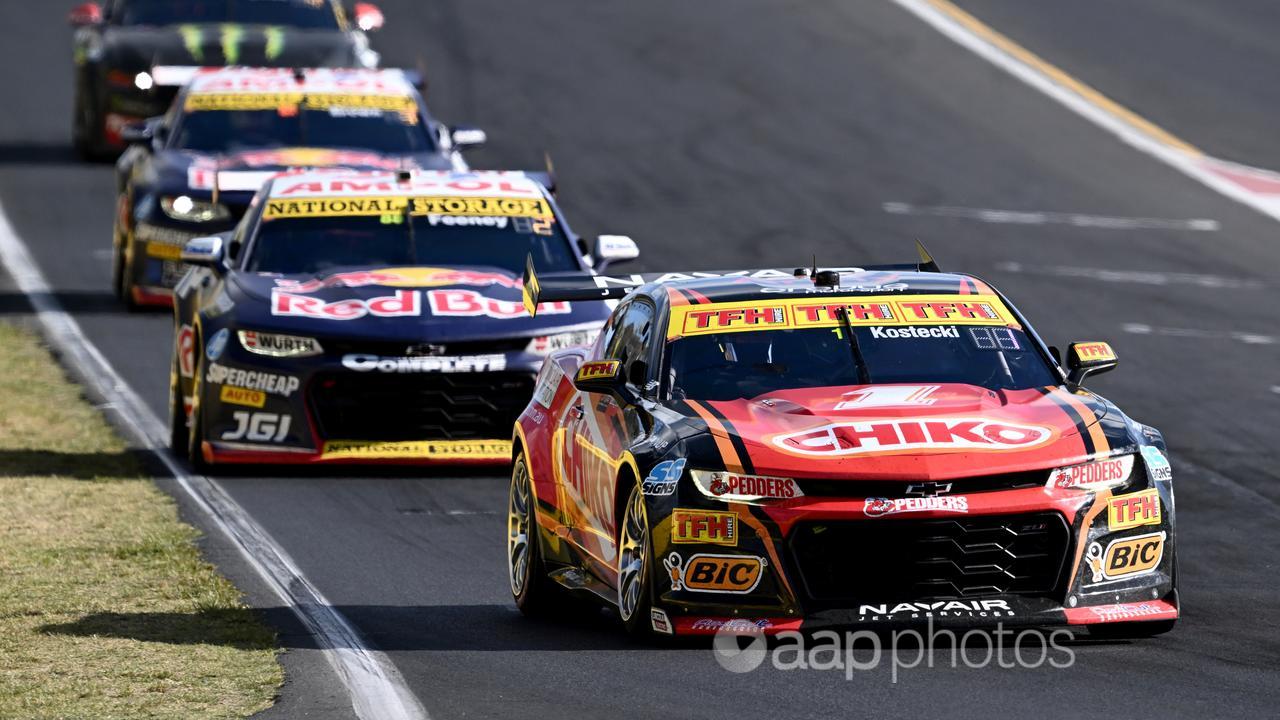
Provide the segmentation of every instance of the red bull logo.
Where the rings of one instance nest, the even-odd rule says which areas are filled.
[[[343,273],[307,281],[277,280],[276,284],[280,289],[295,293],[309,293],[336,287],[354,287],[377,286],[422,288],[461,285],[484,287],[497,286],[518,289],[522,286],[519,281],[504,274],[444,268],[395,268]]]

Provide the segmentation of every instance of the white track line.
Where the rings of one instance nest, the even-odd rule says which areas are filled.
[[[369,648],[357,630],[310,583],[287,553],[212,479],[191,474],[167,452],[167,427],[117,372],[53,296],[51,288],[0,206],[0,261],[33,305],[46,339],[73,373],[98,396],[133,442],[155,453],[210,523],[222,531],[275,594],[296,613],[323,648],[324,655],[348,689],[355,712],[363,720],[426,720],[426,711],[385,654]]]
[[[949,206],[923,206],[900,202],[885,202],[882,206],[886,213],[899,215],[964,219],[996,224],[1039,225],[1064,225],[1082,228],[1112,230],[1162,230],[1200,232],[1217,232],[1221,225],[1213,219],[1176,219],[1106,216],[1040,211],[1025,211]]]
[[[1159,160],[1220,193],[1280,221],[1280,205],[1241,187],[1210,171],[1200,155],[1175,146],[1097,103],[1050,76],[1045,70],[1015,57],[987,38],[962,23],[952,14],[941,9],[946,6],[923,0],[891,0],[896,4],[925,22],[947,37],[1101,128],[1137,150]]]
[[[1206,274],[1112,269],[1049,265],[1036,265],[1017,262],[1001,262],[994,267],[1003,272],[1069,278],[1079,278],[1132,285],[1166,286],[1171,285],[1189,285],[1207,289],[1223,289],[1256,290],[1268,287],[1268,283],[1256,279],[1238,278]]]
[[[1277,337],[1268,335],[1235,331],[1208,330],[1191,328],[1159,327],[1140,323],[1127,323],[1121,326],[1125,332],[1142,335],[1157,335],[1171,337],[1217,340],[1222,339],[1235,341],[1248,345],[1273,345],[1280,341]]]

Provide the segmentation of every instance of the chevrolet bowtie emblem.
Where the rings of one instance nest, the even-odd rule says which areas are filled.
[[[912,483],[905,488],[904,495],[912,497],[934,497],[951,492],[952,483],[933,482]]]

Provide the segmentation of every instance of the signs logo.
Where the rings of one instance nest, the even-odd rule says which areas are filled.
[[[1171,466],[1165,455],[1158,448],[1151,446],[1144,446],[1141,450],[1144,461],[1154,480],[1169,482],[1172,478]]]
[[[209,340],[206,346],[205,353],[208,360],[215,363],[221,357],[227,346],[230,335],[229,329],[223,328],[216,332]]]
[[[1150,489],[1143,491],[1111,498],[1108,504],[1108,528],[1113,531],[1148,525],[1159,525],[1162,519],[1158,490]]]
[[[728,546],[736,546],[738,542],[738,515],[732,512],[674,509],[671,519],[671,542],[677,544],[712,544]]]
[[[686,458],[675,459],[658,463],[644,480],[641,487],[642,493],[649,496],[668,496],[673,495],[686,464]]]
[[[1134,462],[1132,454],[1056,469],[1052,472],[1049,483],[1051,487],[1062,489],[1074,488],[1087,489],[1121,485],[1129,478]]]
[[[1092,573],[1092,583],[1100,583],[1128,578],[1151,573],[1157,568],[1162,559],[1166,533],[1161,531],[1111,541],[1104,551],[1100,543],[1096,542],[1091,543],[1086,554],[1086,561]]]
[[[272,314],[278,316],[294,316],[318,319],[343,321],[359,319],[371,315],[377,317],[408,317],[421,315],[421,300],[419,291],[398,290],[393,295],[362,300],[356,298],[327,302],[315,297],[293,294],[276,288],[272,293]]]
[[[694,471],[692,475],[695,483],[704,494],[727,502],[740,501],[750,502],[765,499],[787,499],[804,496],[803,492],[793,479],[787,478],[748,475],[726,472],[716,472]]]
[[[672,591],[690,591],[727,594],[746,594],[755,590],[761,579],[767,562],[763,557],[696,553],[686,560],[677,553],[671,553],[663,562],[670,578]]]
[[[903,513],[926,512],[968,513],[967,497],[961,496],[947,496],[945,497],[918,497],[894,499],[880,498],[867,498],[864,502],[863,512],[868,517],[878,517]]]
[[[986,452],[1020,451],[1046,444],[1054,438],[1052,428],[1035,425],[1027,425],[976,418],[947,418],[934,420],[884,420],[830,424],[798,432],[773,436],[772,443],[787,452],[809,456],[841,456],[934,450],[977,451]]]

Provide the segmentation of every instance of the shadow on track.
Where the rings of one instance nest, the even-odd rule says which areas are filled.
[[[101,291],[62,291],[31,295],[15,292],[0,292],[0,315],[25,315],[33,312],[33,297],[45,296],[58,303],[61,308],[77,316],[92,315],[105,315],[158,314],[172,312],[165,308],[130,311],[108,290]]]
[[[13,165],[43,165],[54,166],[73,165],[78,166],[86,164],[69,144],[51,143],[0,143],[0,166]]]

